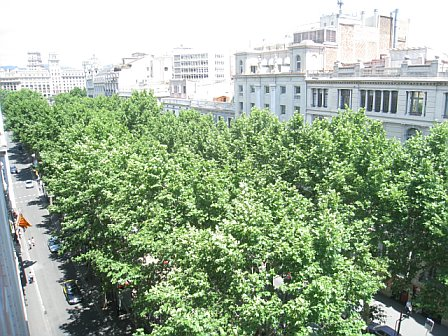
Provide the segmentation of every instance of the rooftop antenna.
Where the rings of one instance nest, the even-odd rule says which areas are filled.
[[[338,0],[337,2],[339,9],[339,14],[342,14],[342,10],[343,2],[342,0]]]

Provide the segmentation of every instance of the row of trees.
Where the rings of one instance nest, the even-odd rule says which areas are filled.
[[[435,125],[428,137],[416,136],[403,144],[387,138],[381,124],[366,117],[363,112],[344,111],[331,120],[318,120],[308,126],[299,114],[283,124],[268,111],[254,109],[250,116],[238,118],[230,127],[194,111],[184,111],[178,116],[163,112],[155,98],[147,92],[135,93],[128,99],[113,97],[86,98],[79,91],[58,95],[51,107],[38,93],[22,90],[7,95],[3,102],[6,125],[18,139],[39,154],[42,178],[56,202],[49,210],[62,216],[61,232],[66,252],[90,264],[107,292],[126,285],[133,292],[132,308],[143,328],[138,333],[160,335],[272,335],[281,334],[308,335],[358,335],[365,324],[358,312],[360,303],[367,302],[391,278],[398,292],[407,288],[412,278],[431,273],[414,304],[443,315],[448,316],[448,201],[448,124]]]

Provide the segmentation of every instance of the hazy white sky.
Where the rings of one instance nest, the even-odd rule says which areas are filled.
[[[26,66],[27,51],[41,51],[44,63],[48,58],[48,53],[54,52],[60,55],[61,64],[80,68],[83,61],[95,54],[102,64],[120,63],[121,59],[135,52],[157,53],[182,45],[186,47],[222,47],[231,52],[242,49],[263,39],[271,39],[275,36],[281,37],[299,30],[301,26],[318,21],[321,15],[338,12],[337,0],[300,1],[296,0],[271,1],[265,0],[119,0],[79,0],[75,1],[53,0],[0,0],[0,65]],[[363,10],[370,16],[376,7],[381,14],[387,14],[399,8],[399,19],[410,19],[409,46],[428,46],[448,53],[448,40],[444,34],[448,30],[445,26],[448,4],[441,0],[427,0],[423,2],[416,2],[408,0],[343,0],[343,12],[353,13]]]

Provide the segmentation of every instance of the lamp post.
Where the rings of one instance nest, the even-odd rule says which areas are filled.
[[[404,315],[402,309],[400,312],[400,316],[398,320],[396,321],[395,326],[395,335],[398,336],[400,335],[401,323],[405,318],[409,318],[410,310],[406,309],[406,313],[405,311]],[[398,327],[397,325],[398,323]]]

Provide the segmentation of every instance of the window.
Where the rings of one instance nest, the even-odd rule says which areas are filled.
[[[339,92],[339,101],[338,105],[340,109],[346,109],[346,107],[351,108],[351,104],[352,90],[346,89],[340,89]]]
[[[265,108],[268,109],[270,108],[270,105],[269,104],[265,104]]]
[[[448,93],[445,93],[445,105],[444,107],[443,118],[448,118]]]
[[[296,113],[300,113],[300,106],[294,106],[294,110]]]
[[[375,108],[375,112],[380,112],[381,110],[381,100],[382,96],[381,91],[377,90],[376,90],[374,94],[375,94],[375,99],[374,97],[375,102],[374,106]]]
[[[255,89],[254,85],[251,85],[250,88],[250,92],[253,93],[255,92]]]
[[[253,75],[254,74],[257,72],[257,66],[253,65],[250,67],[250,71]]]
[[[255,107],[255,104],[253,103],[250,104],[251,108],[251,109]]]
[[[241,96],[243,95],[243,86],[241,85],[239,85],[238,89],[240,97]]]
[[[285,94],[286,92],[286,86],[280,86],[280,90],[281,94]]]
[[[382,91],[378,90],[360,90],[360,107],[365,109],[370,112],[375,111],[375,112],[392,113],[397,113],[398,91],[390,91],[386,90]]]
[[[267,95],[270,91],[270,90],[269,86],[265,86],[265,92]]]
[[[367,93],[367,105],[366,110],[369,111],[373,111],[374,94],[374,91],[372,90],[368,90]]]
[[[240,111],[243,111],[244,107],[244,106],[243,102],[239,102],[239,107]]]
[[[394,113],[393,114],[397,113],[397,109],[398,95],[398,91],[391,91],[391,106],[390,113]]]
[[[360,107],[362,108],[366,108],[366,90],[361,90],[360,93]]]
[[[300,98],[300,94],[301,90],[300,86],[295,86],[294,89],[294,98]]]
[[[386,112],[385,113],[389,112],[390,93],[390,92],[391,91],[383,91],[383,97],[382,108],[382,112]]]
[[[421,91],[408,91],[407,94],[407,113],[410,115],[418,116],[425,115],[426,95],[426,93]]]
[[[282,115],[286,114],[286,105],[280,105],[280,112]]]
[[[230,127],[232,122],[232,117],[228,117],[227,119],[227,123],[228,127]]]
[[[240,70],[240,74],[243,74],[244,73],[243,69],[244,70],[243,66],[243,62],[241,59],[239,63]]]
[[[301,72],[301,57],[300,55],[296,55],[296,70],[297,72]]]
[[[327,107],[328,97],[328,89],[318,89],[314,88],[313,90],[312,88],[312,107]]]

